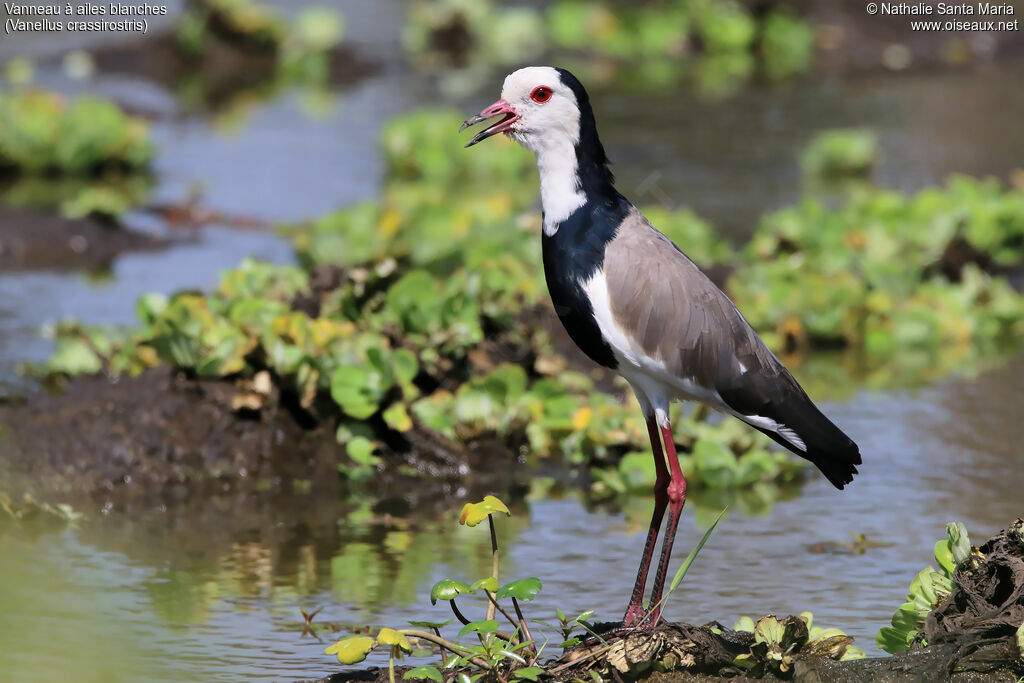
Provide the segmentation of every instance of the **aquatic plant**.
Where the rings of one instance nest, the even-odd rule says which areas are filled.
[[[489,672],[505,680],[536,680],[542,669],[534,666],[544,648],[538,649],[519,603],[531,600],[543,589],[540,580],[534,577],[516,580],[499,586],[499,549],[493,514],[511,515],[510,511],[501,500],[493,496],[486,496],[482,501],[464,505],[458,523],[473,528],[486,519],[489,527],[492,552],[492,564],[490,574],[470,585],[451,579],[442,579],[432,587],[430,597],[432,606],[439,601],[448,603],[453,614],[462,625],[457,638],[474,635],[478,643],[466,643],[442,637],[440,629],[452,622],[410,621],[411,629],[382,628],[376,638],[361,636],[346,636],[326,649],[325,654],[335,654],[342,665],[361,662],[374,648],[384,645],[389,649],[389,679],[395,681],[395,659],[414,652],[412,641],[418,644],[423,642],[437,648],[441,657],[440,666],[424,665],[404,673],[404,679],[443,681],[441,669],[467,669],[473,672]],[[488,602],[484,618],[473,622],[457,607],[456,598],[481,592]],[[500,623],[494,619],[499,614],[509,622],[513,629],[511,633],[500,630]],[[500,603],[503,599],[510,601],[514,615]],[[433,651],[420,648],[420,655],[430,655]]]
[[[907,600],[893,615],[890,627],[882,627],[876,637],[877,645],[888,653],[895,654],[906,650],[915,644],[928,645],[920,632],[924,626],[927,615],[948,597],[955,590],[954,573],[957,567],[972,555],[972,547],[965,527],[961,522],[947,524],[947,538],[935,544],[934,557],[939,569],[928,567],[919,572],[910,585]]]
[[[141,170],[148,166],[153,154],[147,122],[141,118],[127,115],[113,102],[99,97],[84,95],[69,99],[54,93],[37,89],[26,89],[0,93],[0,171],[20,175],[94,175],[111,170]]]
[[[825,180],[849,177],[867,177],[879,162],[880,154],[878,136],[873,131],[865,129],[840,129],[826,131],[818,134],[807,144],[801,155],[800,162],[805,177],[812,179]]]
[[[754,641],[748,653],[738,655],[733,663],[752,677],[761,677],[768,673],[784,677],[793,669],[796,657],[826,657],[840,661],[846,661],[865,658],[865,651],[851,645],[854,639],[838,629],[813,626],[813,615],[809,612],[803,612],[797,617],[787,617],[780,620],[770,614],[755,621],[747,616],[741,617],[734,626],[734,630],[754,633]]]
[[[1024,299],[1000,276],[994,273],[1000,266],[1024,260],[1024,193],[1002,190],[998,182],[954,177],[945,190],[932,187],[908,198],[895,192],[873,189],[854,193],[839,209],[830,209],[812,198],[765,217],[741,257],[741,264],[727,286],[740,309],[771,346],[778,350],[837,345],[863,349],[869,356],[883,359],[907,348],[946,353],[959,349],[994,349],[1020,338],[1024,328]]]
[[[530,624],[542,628],[558,641],[558,648],[570,648],[580,644],[583,637],[590,636],[603,643],[603,637],[593,629],[592,610],[570,617],[558,608],[555,615],[556,624],[548,620],[525,618],[521,603],[533,600],[542,590],[541,580],[531,576],[499,585],[499,548],[494,518],[496,514],[511,515],[507,506],[495,496],[486,496],[482,501],[464,504],[458,522],[472,528],[487,519],[492,552],[491,573],[470,584],[449,578],[441,579],[431,588],[430,599],[432,606],[439,601],[448,603],[454,617],[462,626],[454,640],[441,635],[441,629],[452,622],[412,620],[408,623],[414,628],[382,628],[376,638],[358,635],[343,637],[326,649],[324,654],[335,654],[342,665],[362,662],[371,651],[382,646],[389,651],[389,680],[396,681],[395,660],[409,654],[425,657],[440,653],[439,665],[424,665],[405,671],[403,679],[444,681],[454,675],[474,680],[482,675],[501,681],[535,681],[546,674],[546,664],[540,659],[552,639],[546,635],[542,643],[533,635]],[[703,535],[676,572],[662,601],[666,601],[679,586],[724,513],[724,509]],[[472,595],[483,595],[487,605],[482,619],[472,621],[457,604],[458,598]],[[507,621],[512,630],[504,631],[498,617]],[[475,637],[476,643],[459,640],[468,636]],[[579,635],[573,635],[576,628],[583,629]]]
[[[327,53],[339,44],[344,33],[344,21],[340,14],[327,7],[305,7],[292,18],[285,18],[273,9],[252,0],[190,0],[177,26],[177,45],[185,55],[199,56],[212,38],[216,37],[245,51],[266,53],[275,57],[279,74],[291,82],[309,80],[324,80],[328,69]]]

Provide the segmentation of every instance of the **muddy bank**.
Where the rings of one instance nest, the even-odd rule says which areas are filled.
[[[125,252],[164,249],[170,243],[152,235],[147,235],[89,218],[77,219],[64,218],[56,214],[38,210],[23,210],[0,207],[0,269],[7,270],[47,269],[62,270],[82,269],[87,270],[101,270],[110,266],[117,256]]]
[[[337,471],[345,450],[336,443],[333,423],[310,423],[308,415],[297,414],[275,390],[253,410],[249,383],[192,379],[166,368],[155,368],[135,378],[112,380],[99,376],[76,379],[63,390],[0,403],[0,487],[16,499],[27,493],[41,501],[102,503],[131,508],[155,507],[202,495],[249,491],[287,491],[326,488],[340,491],[345,483]],[[418,500],[466,493],[462,479],[469,470],[484,474],[473,481],[473,489],[506,493],[518,485],[509,474],[515,456],[483,444],[465,449],[413,430],[369,479],[358,486],[379,499]]]

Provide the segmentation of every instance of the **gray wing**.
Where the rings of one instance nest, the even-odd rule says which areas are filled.
[[[645,354],[663,361],[668,371],[701,387],[716,391],[730,409],[743,416],[758,418],[748,422],[790,450],[814,462],[839,489],[851,480],[861,459],[856,444],[821,413],[781,362],[774,356],[729,299],[673,242],[656,230],[635,208],[606,247],[603,267],[608,285],[610,308],[617,324]],[[779,429],[764,429],[765,418],[778,425]]]

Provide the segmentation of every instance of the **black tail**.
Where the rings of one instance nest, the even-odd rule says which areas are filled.
[[[761,414],[788,428],[806,446],[806,450],[800,449],[799,444],[790,441],[780,433],[754,426],[790,451],[812,462],[836,488],[841,489],[852,481],[858,471],[856,466],[863,464],[857,444],[825,416],[804,393],[800,398],[793,396],[777,405],[769,405]]]

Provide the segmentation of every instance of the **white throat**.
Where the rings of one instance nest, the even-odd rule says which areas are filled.
[[[574,142],[566,136],[553,136],[535,149],[540,182],[541,201],[544,214],[544,234],[550,236],[557,232],[559,224],[566,220],[572,213],[586,202],[586,198],[581,188]]]

